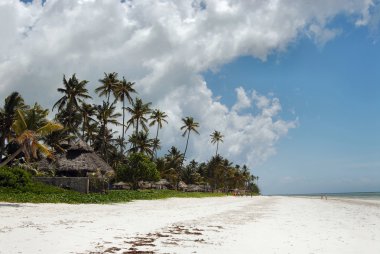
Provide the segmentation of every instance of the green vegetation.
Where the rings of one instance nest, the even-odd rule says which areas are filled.
[[[31,185],[26,188],[14,188],[0,187],[0,202],[10,202],[47,203],[68,203],[72,204],[89,203],[101,203],[99,204],[111,203],[128,202],[134,200],[149,200],[171,198],[175,197],[182,198],[191,198],[214,197],[222,196],[225,194],[215,193],[183,192],[171,190],[112,190],[104,194],[95,193],[85,194],[80,193],[55,187],[33,182]]]
[[[159,173],[156,168],[156,164],[150,160],[147,156],[141,153],[131,153],[127,158],[126,163],[120,164],[116,170],[117,180],[121,181],[130,182],[133,184],[133,189],[138,189],[138,182],[143,180],[148,181],[159,181]]]
[[[116,170],[116,179],[132,183],[134,189],[138,188],[138,181],[154,181],[160,178],[167,179],[170,184],[169,188],[177,189],[187,184],[202,186],[204,190],[215,192],[230,192],[237,189],[260,193],[257,183],[259,178],[253,175],[248,167],[235,164],[220,155],[219,146],[227,138],[219,131],[215,130],[210,136],[210,146],[216,143],[216,151],[210,153],[210,159],[205,162],[197,162],[187,157],[191,132],[199,135],[200,125],[192,116],[181,117],[182,125],[179,130],[186,139],[183,151],[173,146],[165,153],[160,151],[162,143],[159,137],[159,132],[166,124],[170,124],[169,117],[164,111],[152,108],[152,104],[132,95],[138,94],[134,87],[135,83],[118,78],[118,73],[104,73],[104,77],[98,80],[100,84],[94,92],[105,99],[100,103],[95,105],[96,100],[91,97],[88,88],[88,81],[78,79],[75,74],[68,78],[64,74],[62,87],[57,89],[61,98],[53,105],[53,110],[57,110],[53,120],[48,120],[49,110],[43,108],[37,103],[27,106],[19,92],[14,92],[5,98],[4,104],[0,108],[0,166],[19,166],[38,175],[55,176],[54,168],[46,172],[41,172],[33,163],[44,157],[54,160],[54,155],[65,152],[64,145],[80,138],[100,157]],[[23,187],[23,178],[4,170],[0,172],[2,185],[8,189],[2,189],[2,200],[6,200],[5,192],[11,197],[15,195],[19,198],[26,197],[36,200],[41,193],[45,199],[60,200],[80,200],[93,199],[97,202],[116,202],[115,196],[123,196],[122,201],[129,201],[129,195],[156,197],[168,195],[196,195],[171,192],[126,192],[110,192],[102,198],[95,198],[100,194],[92,194],[85,198],[80,194],[60,190],[42,191],[48,189],[35,184],[29,189]],[[115,126],[121,126],[122,133],[115,131]],[[105,176],[97,173],[96,177],[102,180]],[[196,141],[197,136],[192,135],[192,140]]]
[[[6,187],[10,188],[23,189],[28,188],[31,184],[31,179],[30,174],[29,174],[24,170],[20,168],[16,167],[12,168],[4,167],[0,167],[0,187]]]

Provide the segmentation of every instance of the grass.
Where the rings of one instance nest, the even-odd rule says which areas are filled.
[[[168,190],[114,190],[110,191],[106,194],[90,193],[92,194],[84,194],[47,185],[40,183],[32,183],[30,187],[24,189],[20,189],[0,187],[0,202],[23,203],[51,203],[90,204],[100,204],[113,203],[128,202],[134,200],[145,200],[162,199],[175,197],[184,198],[191,198],[214,197],[224,196],[224,194],[216,193],[183,192]]]

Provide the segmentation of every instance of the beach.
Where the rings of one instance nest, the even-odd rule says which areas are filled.
[[[188,199],[177,198],[148,201],[136,201],[128,203],[104,205],[34,204],[22,204],[0,203],[0,253],[153,253],[369,253],[380,253],[380,201],[368,200],[354,200],[338,198],[323,200],[319,198],[301,197],[231,197]]]

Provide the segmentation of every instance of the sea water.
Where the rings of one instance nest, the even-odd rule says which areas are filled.
[[[345,193],[321,193],[309,194],[291,195],[288,196],[302,196],[315,197],[319,197],[323,196],[334,198],[343,198],[356,199],[375,200],[380,200],[380,192],[349,192]]]

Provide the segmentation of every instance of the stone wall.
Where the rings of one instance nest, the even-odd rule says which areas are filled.
[[[87,177],[35,177],[34,179],[45,184],[53,185],[59,187],[74,190],[83,193],[89,193],[89,178]]]

